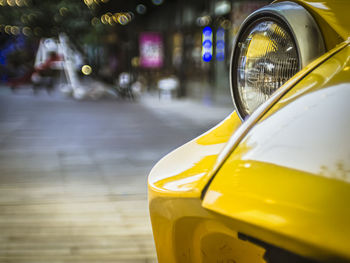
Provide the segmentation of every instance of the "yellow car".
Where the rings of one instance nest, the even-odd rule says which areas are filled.
[[[350,39],[350,0],[295,0],[291,1],[277,1],[251,14],[242,25],[235,42],[231,60],[231,91],[236,110],[217,126],[166,156],[154,166],[149,176],[149,208],[159,263],[213,262],[217,263],[268,262],[350,262]]]

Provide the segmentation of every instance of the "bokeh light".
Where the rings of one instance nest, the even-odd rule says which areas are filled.
[[[92,73],[92,69],[91,66],[87,65],[83,65],[81,70],[84,75],[90,75]]]
[[[11,26],[7,25],[6,24],[4,31],[6,32],[4,33],[11,34]]]
[[[122,14],[118,17],[118,21],[121,25],[125,25],[129,22],[129,18],[126,16],[128,15]]]
[[[196,21],[197,25],[202,27],[205,26],[209,25],[210,24],[212,20],[210,16],[208,15],[203,15],[205,16],[198,17]]]
[[[152,3],[155,5],[161,5],[163,2],[163,0],[152,0]]]
[[[97,26],[95,25],[99,24],[100,20],[96,17],[93,17],[91,20],[91,25],[93,26]]]
[[[20,7],[22,7],[24,4],[25,3],[21,0],[15,0],[16,5]]]
[[[132,66],[134,67],[138,67],[140,64],[140,58],[138,57],[133,57],[131,61]]]
[[[64,16],[68,14],[68,9],[65,7],[63,7],[59,9],[59,12],[61,16]]]
[[[20,34],[20,30],[18,26],[12,26],[11,29],[11,34],[16,35]]]
[[[92,0],[84,0],[84,3],[89,6],[93,4],[94,1]]]
[[[101,16],[101,21],[103,24],[107,24],[108,23],[107,18],[108,20],[108,16],[105,14]]]
[[[7,4],[10,6],[12,6],[12,7],[16,5],[16,4],[15,0],[7,0]]]
[[[102,23],[106,25],[108,24],[112,26],[113,25],[118,24],[122,25],[126,25],[131,22],[135,15],[131,12],[125,12],[112,14],[112,13],[109,12],[103,15],[102,15],[100,19]]]
[[[142,4],[140,4],[136,6],[136,12],[140,14],[145,14],[147,10],[146,6]]]
[[[31,36],[32,32],[30,28],[28,27],[24,27],[22,30],[23,35],[27,36]]]

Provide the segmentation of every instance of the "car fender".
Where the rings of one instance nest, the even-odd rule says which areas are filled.
[[[203,206],[209,210],[228,217],[240,223],[237,231],[304,256],[325,260],[350,259],[349,237],[350,233],[350,211],[347,204],[350,199],[350,147],[349,143],[350,125],[349,113],[350,109],[350,48],[347,44],[330,56],[312,71],[307,74],[292,88],[287,91],[273,103],[269,102],[258,109],[253,123],[240,137],[228,143],[226,157],[217,170],[215,176],[204,195]]]

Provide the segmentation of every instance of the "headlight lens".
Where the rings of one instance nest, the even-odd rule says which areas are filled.
[[[244,117],[251,114],[257,107],[268,99],[272,94],[275,91],[300,70],[301,66],[298,56],[298,50],[291,34],[283,25],[272,19],[264,19],[251,24],[239,37],[233,70],[233,80],[236,87],[237,94],[236,95],[239,102],[240,112]]]

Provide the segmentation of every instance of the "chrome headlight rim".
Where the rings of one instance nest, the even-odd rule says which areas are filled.
[[[326,50],[323,36],[316,22],[310,13],[302,6],[293,2],[285,1],[287,2],[276,3],[268,5],[254,12],[246,18],[236,36],[231,54],[230,67],[230,86],[231,94],[234,106],[241,120],[244,121],[250,115],[244,112],[239,96],[236,79],[237,77],[237,72],[238,58],[240,51],[238,47],[239,43],[241,43],[243,37],[248,35],[251,28],[263,21],[271,21],[282,27],[291,37],[295,46],[299,61],[299,70],[304,67],[316,58],[325,53]]]

